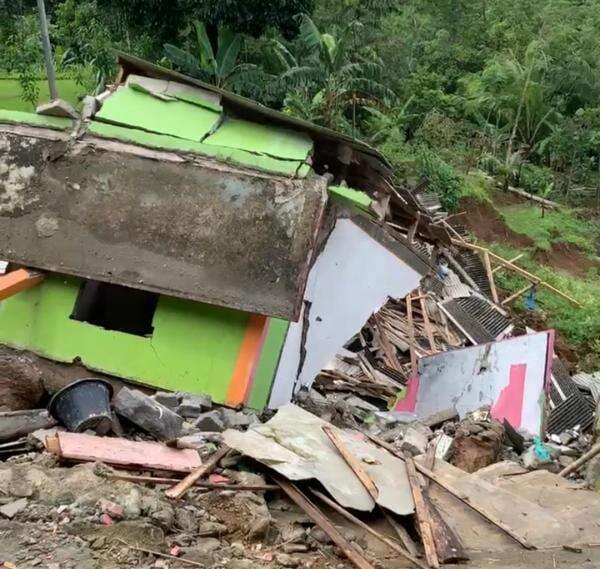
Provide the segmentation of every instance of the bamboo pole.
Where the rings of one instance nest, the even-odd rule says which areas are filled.
[[[529,284],[516,292],[502,301],[501,305],[503,306],[507,305],[520,296],[528,291],[532,288],[536,286],[535,283],[529,283]]]
[[[483,253],[487,252],[491,258],[499,264],[510,269],[538,285],[542,286],[567,300],[575,305],[580,307],[582,305],[578,301],[554,287],[535,275],[515,265],[509,261],[495,254],[488,249],[480,246],[452,239],[452,244]]]
[[[489,282],[493,300],[496,305],[499,301],[492,270],[489,253],[487,252],[483,254],[484,264]]]

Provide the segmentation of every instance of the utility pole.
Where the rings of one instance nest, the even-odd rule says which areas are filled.
[[[51,46],[49,36],[44,0],[37,0],[43,49],[44,53],[49,89],[51,100],[59,99],[56,85],[56,79]]]

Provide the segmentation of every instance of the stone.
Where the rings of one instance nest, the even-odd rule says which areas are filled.
[[[196,418],[204,412],[210,410],[212,407],[212,398],[208,395],[197,395],[187,394],[181,397],[181,401],[177,409],[177,413],[183,417],[188,418]]]
[[[227,534],[229,530],[227,526],[221,523],[209,521],[202,521],[198,526],[198,533],[200,537],[218,537]]]
[[[227,428],[248,427],[250,424],[250,417],[242,412],[237,412],[232,409],[226,408],[221,408],[221,417],[225,424]]]
[[[150,434],[161,440],[174,440],[179,436],[183,423],[183,418],[145,394],[138,390],[123,387],[113,399],[113,405],[116,412]]]
[[[158,391],[152,397],[154,400],[175,412],[181,401],[181,396],[177,393],[172,392]]]
[[[183,553],[182,557],[189,560],[207,564],[208,566],[212,566],[212,554],[222,546],[218,539],[207,537],[209,538],[202,538],[198,539],[193,547],[186,547],[181,549]]]
[[[496,421],[476,423],[470,419],[466,419],[457,426],[454,437],[451,464],[467,472],[471,473],[499,461],[504,437],[504,428],[502,424]],[[482,426],[482,430],[474,429],[474,425]]]
[[[284,567],[296,567],[300,564],[300,560],[296,557],[293,556],[286,553],[279,553],[274,557],[277,563]]]
[[[380,438],[386,442],[392,443],[400,439],[402,439],[405,433],[409,426],[402,424],[400,424],[386,431],[382,434]]]
[[[78,115],[75,109],[67,101],[60,99],[56,99],[47,103],[39,105],[36,109],[36,114],[66,118],[77,119]]]
[[[114,502],[102,499],[100,502],[100,508],[103,513],[108,514],[111,518],[116,520],[123,519],[124,515],[124,507]]]
[[[331,539],[328,534],[319,527],[315,526],[310,530],[310,537],[315,540],[319,543],[323,545],[327,545],[332,543]]]
[[[22,498],[20,499],[0,506],[0,515],[5,517],[11,519],[15,516],[20,512],[26,508],[27,504],[27,498]]]
[[[202,451],[206,450],[207,452],[210,448],[214,448],[214,444],[213,441],[209,440],[208,433],[197,433],[184,436],[177,439],[177,448],[184,449],[193,449]]]
[[[432,434],[430,429],[423,425],[415,424],[411,425],[407,428],[400,445],[400,450],[414,456],[422,454],[426,452],[429,438]]]
[[[221,432],[225,430],[226,426],[218,410],[214,410],[201,414],[194,423],[195,427],[202,431],[215,432]]]
[[[431,428],[433,428],[444,423],[448,421],[459,421],[459,415],[456,408],[447,408],[447,409],[440,411],[430,415],[425,418],[420,420],[421,423]]]
[[[192,511],[182,508],[177,508],[175,511],[175,521],[178,528],[185,532],[194,532],[196,529],[197,520],[196,522],[196,515]]]
[[[564,468],[568,466],[574,462],[576,458],[569,456],[565,455],[561,455],[558,459],[559,464]]]

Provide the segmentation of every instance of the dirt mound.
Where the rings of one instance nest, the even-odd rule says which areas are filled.
[[[479,239],[488,242],[504,243],[517,248],[526,248],[533,249],[535,245],[534,241],[529,237],[514,231],[507,226],[501,215],[490,205],[472,198],[463,198],[459,204],[459,209],[466,212],[466,214],[456,218],[458,223],[462,224]],[[578,277],[584,277],[591,268],[600,266],[575,245],[565,243],[555,242],[549,250],[537,250],[532,257],[539,263]],[[511,196],[505,196],[506,203],[522,202],[517,198]]]
[[[530,238],[526,236],[513,231],[506,225],[501,215],[491,206],[483,202],[480,202],[472,198],[462,198],[458,207],[460,211],[465,211],[467,212],[456,219],[462,224],[478,238],[488,242],[500,242],[507,243],[519,248],[523,248],[532,247],[534,243]]]
[[[551,250],[541,251],[537,251],[534,256],[535,260],[542,264],[550,266],[577,276],[585,277],[588,271],[594,267],[598,267],[598,263],[584,254],[574,245],[567,243],[553,243]]]

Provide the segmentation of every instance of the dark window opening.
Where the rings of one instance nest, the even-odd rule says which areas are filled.
[[[99,282],[90,280],[83,283],[80,289],[70,318],[107,329],[142,336],[150,336],[153,332],[152,320],[156,309],[159,295],[146,291],[134,289],[114,284]]]

